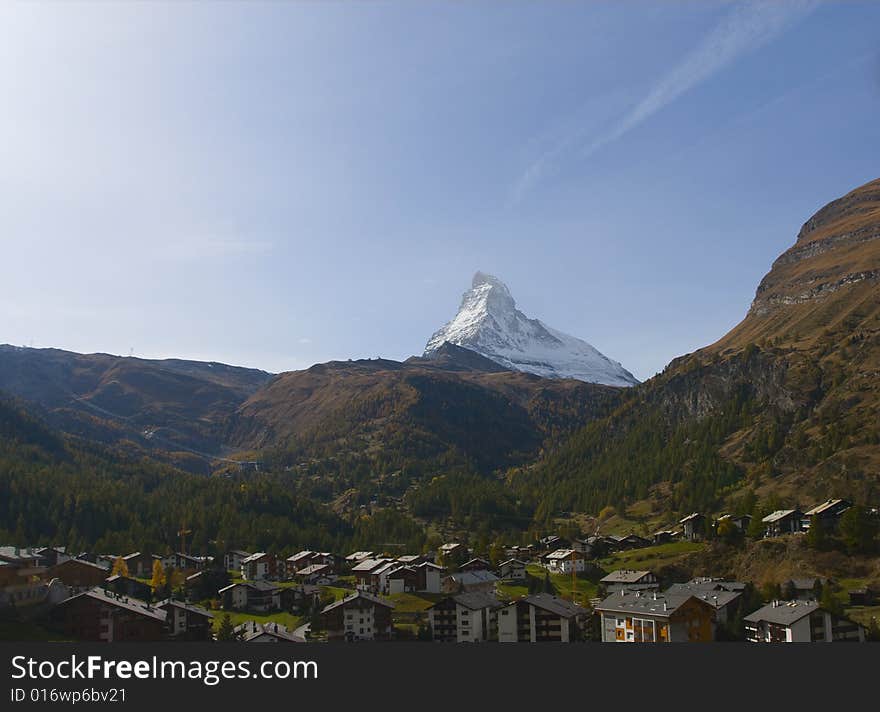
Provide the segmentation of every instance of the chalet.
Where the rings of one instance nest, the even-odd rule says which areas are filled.
[[[438,563],[445,565],[453,565],[465,561],[469,553],[467,548],[462,544],[454,542],[450,542],[440,546],[438,552]]]
[[[417,592],[440,593],[442,589],[442,576],[445,569],[432,562],[423,562],[415,567],[417,574]]]
[[[294,579],[298,582],[303,584],[320,585],[328,585],[334,582],[337,578],[331,566],[324,564],[311,564],[300,570],[295,572]]]
[[[654,572],[643,570],[638,571],[634,570],[622,569],[610,573],[601,579],[600,582],[608,593],[618,592],[624,589],[629,591],[646,590],[655,590],[659,589],[659,582]]]
[[[744,617],[748,642],[766,643],[783,642],[865,642],[865,631],[864,627],[843,617],[835,615],[825,610],[815,601],[775,601]]]
[[[36,552],[40,557],[44,566],[49,567],[59,564],[73,557],[66,553],[66,547],[44,547],[36,550]]]
[[[397,558],[397,561],[405,565],[414,567],[429,560],[425,555],[418,554],[410,555],[404,555]]]
[[[535,552],[535,546],[530,544],[531,545],[519,546],[511,546],[504,549],[505,556],[509,558],[514,558],[526,561],[532,560]]]
[[[148,584],[131,577],[116,574],[108,577],[103,584],[103,588],[122,595],[143,600],[148,602],[152,597],[152,588]]]
[[[246,581],[256,581],[269,578],[273,578],[277,575],[276,566],[276,560],[274,555],[264,552],[257,552],[243,559],[241,563],[241,577]]]
[[[389,559],[381,566],[370,572],[370,582],[369,586],[366,590],[387,595],[389,592],[389,576],[405,566],[396,561]]]
[[[765,537],[774,537],[782,535],[801,531],[801,527],[803,518],[803,513],[798,509],[792,509],[788,510],[777,510],[767,516],[763,517],[762,522],[765,527]]]
[[[386,577],[386,593],[393,594],[407,592],[415,592],[419,590],[419,573],[416,567],[405,565],[398,565],[398,567],[390,572]]]
[[[652,541],[633,533],[631,533],[625,536],[615,536],[609,537],[615,541],[614,548],[618,551],[623,551],[647,547],[651,545]]]
[[[235,627],[236,636],[243,642],[250,643],[274,643],[297,642],[306,642],[304,639],[293,634],[286,626],[274,622],[260,623],[256,621],[250,620]]]
[[[355,585],[358,590],[370,591],[375,590],[374,585],[373,572],[386,566],[390,560],[382,558],[378,559],[366,559],[359,561],[351,570],[355,577]]]
[[[546,564],[549,571],[556,573],[570,574],[573,572],[583,572],[585,569],[585,562],[583,556],[577,552],[571,549],[558,549],[548,554],[545,558]]]
[[[224,556],[224,568],[228,571],[240,572],[243,560],[251,556],[251,552],[247,552],[242,550],[228,550]]]
[[[58,578],[66,585],[75,591],[79,591],[101,585],[110,573],[107,569],[97,564],[77,559],[69,559],[47,570],[46,575],[50,578]]]
[[[539,542],[542,549],[546,551],[553,551],[557,549],[566,549],[571,548],[571,542],[556,535],[551,535],[541,538]]]
[[[484,593],[465,593],[446,597],[428,609],[432,638],[436,642],[484,642],[497,640],[497,611],[504,606],[492,595]]]
[[[151,578],[154,564],[155,561],[161,558],[148,553],[135,552],[122,557],[128,571],[129,576],[141,578]]]
[[[665,591],[663,595],[681,595],[690,594],[711,605],[714,610],[713,621],[718,625],[726,623],[734,618],[742,601],[742,590],[732,590],[724,587],[722,582],[695,579],[690,582],[674,584]]]
[[[655,545],[670,543],[676,540],[682,533],[674,530],[658,530],[652,534],[652,540]]]
[[[682,642],[711,642],[714,638],[714,624],[716,609],[708,602],[688,591],[659,593],[655,591],[635,591],[621,590],[610,595],[594,608],[601,617],[601,642],[647,643]]]
[[[820,520],[824,531],[829,532],[836,531],[841,517],[846,511],[852,507],[852,503],[844,499],[829,499],[804,513],[801,524],[802,530],[809,530],[813,522]]]
[[[195,605],[171,599],[156,604],[156,608],[165,611],[167,617],[168,637],[173,640],[188,641],[211,641],[213,637],[212,627],[213,623],[213,615],[203,608]]]
[[[442,579],[441,586],[441,591],[448,594],[478,592],[493,593],[499,579],[493,573],[486,571],[469,571],[465,572],[459,572],[451,574]]]
[[[303,550],[289,557],[285,560],[287,576],[293,577],[296,572],[311,565],[312,561],[312,557],[315,552],[308,550]]]
[[[35,549],[7,546],[0,546],[0,560],[21,568],[34,570],[34,573],[41,573],[46,569],[44,557]]]
[[[696,541],[703,538],[705,531],[706,516],[699,512],[694,512],[679,520],[679,523],[682,527],[682,535],[685,540],[692,541]]]
[[[347,565],[353,566],[362,561],[370,558],[374,558],[374,555],[372,551],[356,551],[344,558]]]
[[[466,562],[460,565],[459,570],[462,571],[487,571],[493,568],[489,562],[481,558],[477,557],[478,558],[473,558]]]
[[[587,609],[547,593],[542,593],[523,598],[513,602],[498,611],[497,615],[498,637],[499,642],[573,642],[586,639],[586,634],[590,613]]]
[[[738,531],[743,532],[747,531],[750,525],[752,519],[751,515],[747,514],[737,515],[725,514],[716,519],[716,528],[724,522],[729,521]]]
[[[571,549],[583,555],[584,559],[590,559],[597,558],[603,555],[607,552],[607,545],[603,538],[596,535],[592,535],[582,539],[574,539],[571,545]]]
[[[64,634],[79,640],[102,642],[116,642],[133,641],[146,642],[163,640],[167,635],[166,612],[143,601],[98,588],[94,588],[59,603],[51,612],[51,623]]]
[[[39,574],[34,574],[34,570],[43,571],[43,569],[34,569],[27,565],[18,566],[7,561],[0,561],[0,607],[7,606],[14,606],[19,607],[39,604],[47,602],[54,603],[69,597],[70,593],[68,588],[60,579],[54,578],[48,581]]]
[[[363,591],[358,591],[325,607],[320,614],[329,642],[342,641],[348,642],[373,640],[380,641],[391,640],[393,631],[391,614],[393,604]]]
[[[175,552],[162,558],[162,562],[164,566],[186,572],[193,572],[203,570],[212,559],[209,557],[197,556],[179,552]]]
[[[527,564],[519,559],[511,558],[499,564],[498,571],[499,578],[503,580],[516,581],[525,580],[527,577]]]
[[[780,587],[784,598],[791,600],[810,601],[820,600],[823,587],[827,584],[827,579],[820,577],[799,577],[790,579],[782,583]]]
[[[281,588],[262,580],[233,583],[217,591],[221,597],[224,610],[248,610],[256,612],[267,612],[280,609],[281,605]]]
[[[865,588],[855,589],[848,592],[850,606],[873,606],[877,604],[878,600],[878,592],[870,587],[863,587]]]

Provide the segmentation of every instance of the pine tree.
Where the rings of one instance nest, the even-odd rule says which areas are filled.
[[[222,642],[235,642],[239,637],[236,632],[229,613],[226,613],[221,620],[216,636],[217,641]]]
[[[823,523],[821,517],[813,516],[806,537],[806,542],[809,547],[818,551],[825,550],[828,544],[828,537]]]

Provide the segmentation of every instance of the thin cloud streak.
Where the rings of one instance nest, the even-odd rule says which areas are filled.
[[[718,24],[630,110],[607,131],[590,142],[580,154],[582,158],[588,158],[604,147],[616,141],[686,93],[731,64],[742,55],[762,47],[817,7],[820,0],[792,0],[784,3],[771,0],[738,5]],[[518,201],[539,182],[577,137],[568,136],[536,159],[521,176],[513,190],[514,202]]]

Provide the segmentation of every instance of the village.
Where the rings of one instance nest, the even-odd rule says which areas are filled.
[[[696,511],[648,538],[634,534],[567,538],[550,534],[531,544],[505,547],[502,555],[473,550],[461,542],[448,542],[431,552],[391,555],[367,550],[344,554],[306,549],[285,557],[272,552],[226,551],[222,557],[187,553],[72,554],[63,547],[0,547],[0,619],[53,640],[78,641],[359,642],[376,641],[493,642],[864,642],[877,636],[876,615],[870,615],[871,625],[852,619],[846,610],[869,611],[880,603],[880,593],[867,585],[848,589],[825,577],[805,576],[779,581],[772,591],[760,590],[754,583],[701,575],[678,581],[662,577],[655,570],[626,568],[627,556],[637,551],[656,556],[701,542],[708,534],[754,530],[750,515],[710,517]],[[852,503],[835,498],[805,511],[796,508],[775,511],[761,518],[762,538],[803,537],[811,530],[833,532]]]

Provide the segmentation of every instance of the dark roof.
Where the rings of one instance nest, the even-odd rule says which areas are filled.
[[[490,583],[498,581],[498,577],[489,571],[479,570],[473,571],[462,571],[450,574],[450,578],[462,585],[469,585],[483,583]]]
[[[253,620],[249,620],[235,627],[235,631],[241,635],[243,642],[250,642],[260,637],[265,636],[273,637],[290,642],[305,642],[305,640],[294,635],[283,625],[275,622],[261,623]]]
[[[768,604],[743,618],[748,622],[768,622],[787,626],[818,610],[822,610],[815,601],[794,601],[788,602],[778,601]]]
[[[167,616],[165,611],[134,597],[119,594],[97,587],[67,599],[57,605],[62,606],[82,597],[88,597],[113,606],[121,608],[145,617],[165,622]]]
[[[362,591],[358,591],[325,607],[321,613],[325,613],[338,607],[346,605],[358,599],[362,599],[376,605],[381,605],[390,608],[394,608],[394,605],[390,602],[377,596]]]
[[[670,590],[663,593],[642,592],[622,590],[623,591],[610,595],[597,606],[595,610],[612,612],[631,613],[636,612],[644,614],[666,617],[672,614],[685,603],[691,599],[695,599],[707,605],[712,605],[690,591],[678,591]]]
[[[453,596],[453,600],[458,604],[470,610],[479,610],[485,608],[496,609],[504,606],[496,597],[486,593],[478,592],[472,592],[470,593],[464,593]]]
[[[214,616],[204,608],[196,605],[173,599],[167,599],[156,604],[155,604],[157,608],[165,609],[168,607],[174,607],[179,608],[194,614],[209,618],[213,618]]]
[[[734,591],[719,589],[707,588],[699,584],[695,585],[689,583],[685,584],[674,584],[663,594],[691,594],[700,599],[705,601],[717,609],[722,608],[736,601],[742,594],[738,591]]]
[[[581,615],[587,615],[590,611],[578,605],[547,593],[542,593],[529,596],[520,600],[529,604],[565,618],[569,618]]]

